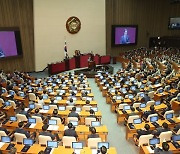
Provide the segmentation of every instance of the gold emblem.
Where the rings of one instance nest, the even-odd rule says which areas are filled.
[[[79,19],[77,17],[73,16],[69,18],[66,23],[66,28],[69,33],[74,34],[78,32],[79,32],[79,31],[81,27],[81,23]]]

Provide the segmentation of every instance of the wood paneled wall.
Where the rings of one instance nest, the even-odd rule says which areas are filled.
[[[0,0],[0,27],[19,27],[21,36],[23,55],[22,57],[11,58],[5,59],[0,59],[0,68],[6,71],[12,71],[16,69],[22,71],[33,71],[35,70],[34,45],[34,30],[33,11],[33,0]]]
[[[113,56],[117,56],[120,52],[141,47],[148,47],[149,45],[149,38],[151,37],[162,36],[180,36],[180,30],[169,30],[168,27],[169,17],[173,17],[180,16],[180,4],[170,4],[170,0],[106,0],[106,50],[107,54],[109,54]],[[114,25],[130,25],[128,24],[138,25],[138,42],[136,46],[112,47],[111,46],[111,26]]]

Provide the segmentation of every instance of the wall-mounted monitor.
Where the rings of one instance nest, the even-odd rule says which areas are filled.
[[[180,17],[173,17],[169,18],[169,27],[168,25],[169,29],[180,29]]]
[[[20,30],[17,28],[0,28],[0,59],[9,57],[13,57],[22,55],[22,47],[21,43]]]
[[[136,45],[137,43],[137,42],[138,26],[136,25],[112,25],[112,46],[132,45]]]

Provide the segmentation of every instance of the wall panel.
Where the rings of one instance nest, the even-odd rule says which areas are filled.
[[[33,8],[33,0],[0,0],[0,27],[19,27],[21,35],[22,48],[23,52],[23,57],[12,58],[4,59],[0,59],[0,68],[1,68],[6,71],[12,71],[16,69],[22,71],[34,71],[35,64],[34,59],[34,35]]]
[[[149,42],[149,38],[155,36],[180,36],[180,31],[176,30],[170,30],[168,29],[168,25],[169,17],[178,16],[180,16],[180,4],[170,4],[170,0],[106,0],[106,48],[107,54],[111,54],[113,56],[119,55],[120,52],[125,51],[143,46],[148,47]],[[111,25],[116,25],[114,24],[120,25],[137,24],[138,26],[138,42],[136,46],[116,47],[111,47]]]

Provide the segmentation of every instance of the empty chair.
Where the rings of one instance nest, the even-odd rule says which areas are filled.
[[[36,99],[36,95],[33,93],[29,93],[29,100],[31,101],[35,101]]]
[[[97,149],[98,142],[102,142],[101,139],[102,138],[89,138],[87,141],[87,143],[88,147],[92,149],[93,148]]]
[[[67,119],[67,123],[69,123],[71,121],[78,121],[78,118],[76,117],[68,117]]]
[[[47,141],[52,141],[51,137],[49,136],[40,135],[38,136],[39,144],[42,145],[47,145]]]
[[[42,118],[39,116],[33,116],[31,117],[36,119],[36,123],[41,123],[42,122]]]
[[[170,141],[171,140],[172,132],[173,131],[168,131],[160,133],[159,137],[160,139],[161,144],[163,141]]]
[[[43,108],[43,105],[38,103],[35,103],[35,108],[39,108],[37,109],[42,108]]]
[[[150,118],[155,116],[159,116],[158,115],[156,112],[155,114],[151,114],[147,117],[147,121],[150,121]]]
[[[142,103],[134,103],[133,106],[135,108],[140,107],[140,104]]]
[[[129,116],[128,119],[128,123],[133,123],[134,119],[136,119],[140,118],[139,115],[131,115],[133,116]]]
[[[1,130],[0,131],[0,139],[1,137],[2,136],[7,136],[6,132]]]
[[[16,109],[16,103],[12,100],[7,100],[10,102],[11,106],[13,106],[14,109]]]
[[[16,115],[18,122],[25,121],[27,121],[27,119],[26,115],[20,114],[16,114]]]
[[[85,120],[85,125],[91,126],[91,122],[94,121],[96,121],[96,118],[94,117],[86,117]]]
[[[155,103],[155,101],[148,101],[146,105],[149,106],[156,104]]]
[[[62,124],[62,122],[60,118],[56,117],[51,117],[52,120],[56,120],[57,121],[57,125]]]
[[[123,104],[119,104],[118,109],[122,110],[125,105],[129,105],[125,103],[121,103]]]
[[[75,106],[66,106],[66,110],[73,110],[71,109]]]
[[[152,100],[154,97],[154,91],[150,91],[148,94],[148,95]]]
[[[148,144],[149,146],[149,140],[153,138],[154,135],[150,134],[148,135],[141,135],[139,139],[139,146],[144,144]]]
[[[165,86],[164,91],[169,91],[170,87],[170,85],[166,85],[168,86]]]
[[[63,146],[68,147],[72,147],[72,142],[76,142],[76,138],[75,137],[67,136],[63,136],[62,140],[63,144]]]
[[[15,139],[15,141],[19,143],[23,143],[23,139],[26,138],[27,138],[25,134],[18,133],[14,133]]]

